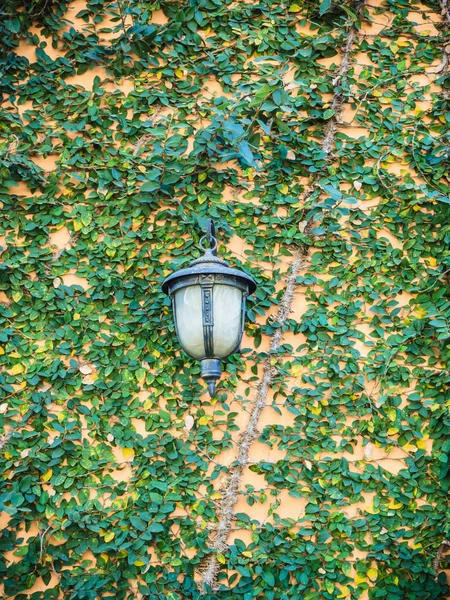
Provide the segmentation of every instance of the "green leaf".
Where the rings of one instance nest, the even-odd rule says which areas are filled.
[[[139,531],[143,531],[147,529],[147,523],[142,519],[138,516],[132,516],[131,515],[130,520],[132,526]]]
[[[269,586],[272,588],[275,586],[275,578],[273,574],[270,571],[266,570],[262,572],[262,577],[265,582]]]
[[[330,185],[323,185],[322,188],[325,192],[329,194],[333,200],[341,200],[342,198],[342,193],[337,189]]]
[[[322,15],[326,13],[330,8],[332,3],[331,0],[322,0],[320,4],[320,8],[319,12],[321,16]]]
[[[152,192],[158,190],[160,187],[159,181],[149,181],[144,183],[141,187],[141,192]]]
[[[20,29],[20,23],[19,19],[15,19],[9,20],[4,21],[5,28],[14,33],[19,33]]]
[[[247,141],[244,140],[238,144],[238,148],[240,155],[248,165],[253,165],[254,163],[254,159],[253,154]]]
[[[19,547],[17,550],[16,550],[13,552],[14,556],[22,557],[28,554],[29,548],[29,546],[27,545]]]
[[[261,105],[268,97],[273,91],[277,89],[277,86],[264,85],[255,93],[255,97],[250,102],[248,106],[253,107]]]

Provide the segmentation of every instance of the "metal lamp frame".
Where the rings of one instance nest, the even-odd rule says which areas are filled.
[[[175,325],[178,339],[180,339],[176,311],[175,292],[186,287],[199,286],[201,290],[202,304],[202,321],[205,356],[200,358],[202,365],[202,376],[206,381],[210,395],[214,396],[216,388],[216,382],[221,376],[220,360],[239,351],[244,329],[247,297],[255,291],[257,286],[253,279],[243,271],[229,267],[228,263],[216,256],[217,241],[215,237],[215,229],[212,220],[208,218],[206,234],[199,243],[205,253],[202,257],[192,262],[188,268],[175,272],[165,279],[162,285],[162,289],[171,299],[173,308]],[[214,318],[213,289],[215,284],[226,285],[242,290],[240,331],[237,343],[231,352],[222,356],[216,356],[214,350]],[[182,347],[188,355],[192,356],[186,348]],[[204,239],[210,246],[205,248]]]

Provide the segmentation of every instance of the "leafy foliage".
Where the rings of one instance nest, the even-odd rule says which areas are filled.
[[[8,0],[1,7],[0,200],[2,204],[0,290],[0,352],[1,504],[6,517],[2,523],[0,573],[5,597],[30,598],[197,598],[195,576],[208,551],[208,533],[214,526],[226,451],[232,451],[245,406],[258,383],[258,368],[267,356],[267,339],[279,326],[270,315],[280,298],[289,257],[299,244],[310,249],[310,264],[297,282],[306,306],[286,321],[282,349],[272,359],[276,372],[270,423],[262,429],[258,447],[277,457],[256,459],[235,518],[236,529],[229,550],[219,557],[221,589],[208,598],[319,600],[341,598],[442,599],[449,593],[443,572],[436,578],[431,559],[448,531],[449,433],[449,129],[446,50],[449,30],[439,19],[440,2],[387,1],[378,9],[366,6],[350,72],[337,91],[333,82],[356,11],[352,3],[202,0],[170,2],[88,0],[82,7],[59,0],[24,3]],[[253,274],[260,286],[250,304],[245,353],[229,359],[216,402],[204,396],[198,365],[180,353],[160,284],[167,273],[199,255],[196,245],[206,215],[216,219],[226,258]],[[346,99],[331,162],[321,148],[324,128],[335,115],[331,97]],[[286,495],[300,505],[297,515],[282,512]],[[306,194],[313,179],[317,191]]]

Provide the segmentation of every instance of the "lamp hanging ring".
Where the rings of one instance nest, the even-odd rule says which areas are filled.
[[[206,251],[210,249],[214,255],[218,244],[217,239],[214,237],[209,238],[205,235],[200,239],[199,244],[202,250]]]
[[[218,243],[215,234],[215,228],[213,220],[210,218],[208,218],[206,224],[206,229],[205,236],[202,237],[200,241],[200,247],[205,251],[210,250],[214,256],[216,255],[216,251]],[[206,242],[208,245],[207,247]]]

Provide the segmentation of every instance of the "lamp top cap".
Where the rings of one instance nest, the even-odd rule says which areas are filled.
[[[206,234],[200,241],[201,248],[205,251],[204,255],[190,263],[189,267],[175,272],[168,276],[164,281],[162,285],[163,293],[170,294],[171,283],[180,278],[198,275],[221,275],[243,280],[247,283],[249,296],[255,291],[257,286],[255,281],[251,277],[241,270],[230,267],[226,261],[218,257],[216,253],[217,244],[217,240],[214,236],[215,230],[212,220],[208,219]],[[208,241],[209,247],[205,247],[204,240]]]

